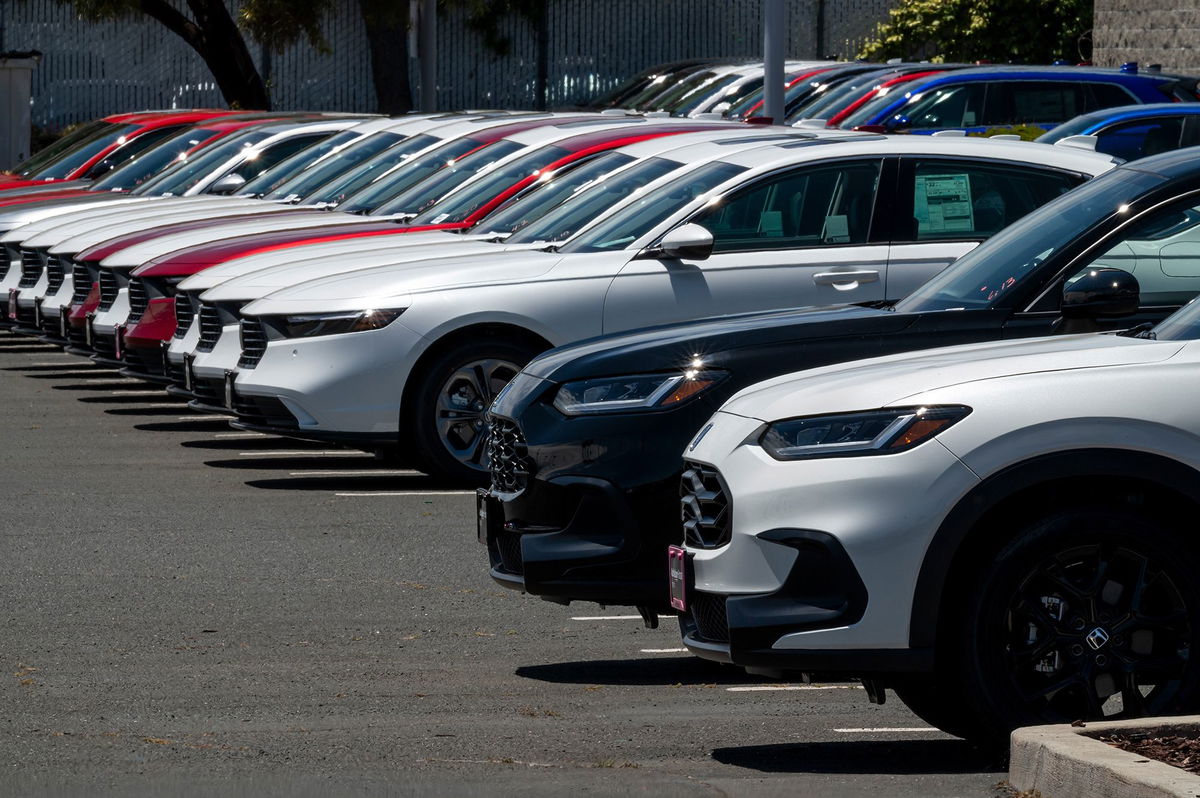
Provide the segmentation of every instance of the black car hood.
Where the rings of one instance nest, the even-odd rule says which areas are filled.
[[[705,367],[721,368],[742,349],[831,337],[853,337],[857,335],[876,335],[901,330],[911,324],[918,314],[898,314],[891,311],[858,306],[841,306],[830,308],[807,308],[777,312],[742,314],[649,328],[594,338],[545,352],[524,368],[526,375],[559,382],[578,379],[687,368],[697,356]]]

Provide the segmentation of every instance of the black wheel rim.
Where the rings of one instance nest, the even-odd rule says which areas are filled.
[[[1165,561],[1125,545],[1097,544],[1070,548],[1041,561],[1020,582],[1006,609],[1004,660],[1016,691],[1032,712],[1047,721],[1092,720],[1146,716],[1168,708],[1179,693],[1188,670],[1191,634],[1191,608]]]
[[[497,358],[482,358],[462,365],[451,374],[439,391],[436,412],[437,433],[442,444],[451,455],[466,467],[479,471],[487,470],[485,439],[486,435],[485,415],[495,395],[521,370],[515,363]]]

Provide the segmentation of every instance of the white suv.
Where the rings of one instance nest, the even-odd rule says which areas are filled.
[[[698,655],[766,672],[835,671],[863,677],[874,702],[891,686],[916,713],[948,732],[1000,745],[1021,724],[1178,713],[1200,705],[1200,659],[1190,659],[1190,646],[1200,629],[1200,543],[1193,532],[1200,499],[1200,415],[1194,396],[1200,375],[1200,303],[1193,302],[1151,330],[976,344],[837,365],[781,377],[745,389],[727,402],[687,447],[682,496],[686,546],[670,551],[672,592],[687,646]],[[1137,310],[1137,282],[1127,272],[1098,264],[1067,284],[1063,315],[1087,316],[1089,307],[1110,315]],[[1169,269],[1200,269],[1200,258],[1183,256]]]

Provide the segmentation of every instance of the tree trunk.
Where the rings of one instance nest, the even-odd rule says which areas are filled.
[[[377,112],[389,115],[397,115],[409,112],[413,107],[413,98],[410,83],[408,40],[407,4],[393,4],[403,6],[403,14],[394,8],[386,9],[387,0],[359,0],[360,10],[365,24],[371,62],[371,69],[377,102]]]
[[[140,7],[143,12],[159,21],[186,41],[204,60],[229,106],[247,110],[269,110],[270,104],[266,89],[242,36],[222,0],[186,0],[195,18],[192,22],[164,0],[140,0]]]

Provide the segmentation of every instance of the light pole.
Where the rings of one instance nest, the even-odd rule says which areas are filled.
[[[772,119],[772,124],[779,125],[785,124],[784,113],[784,69],[786,30],[786,17],[785,0],[763,0],[763,54],[765,90],[764,101],[764,115]]]

